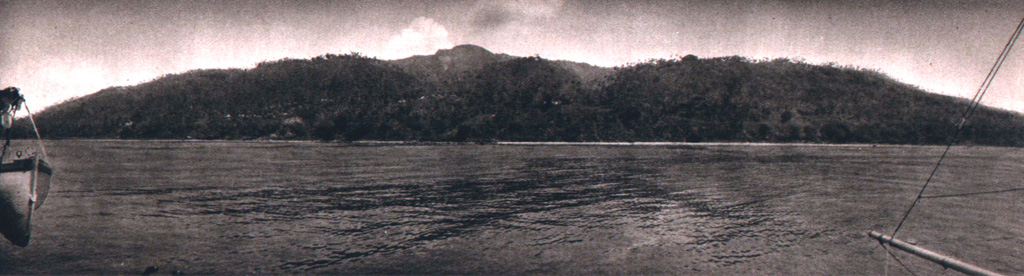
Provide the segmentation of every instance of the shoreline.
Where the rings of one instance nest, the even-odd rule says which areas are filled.
[[[97,139],[82,138],[84,139],[42,139],[48,142],[61,141],[112,142],[133,141],[187,143],[273,143],[296,144],[327,144],[361,146],[411,146],[434,145],[486,145],[509,146],[593,146],[624,147],[707,147],[730,146],[771,147],[784,147],[788,146],[805,147],[841,147],[845,148],[858,147],[885,147],[889,148],[904,147],[942,147],[946,145],[912,144],[876,144],[862,143],[840,144],[800,142],[789,143],[781,142],[562,142],[540,141],[503,141],[481,142],[455,142],[433,141],[384,141],[372,140],[338,141],[298,140],[272,140],[260,139],[244,140],[222,139]],[[979,145],[954,145],[954,147],[989,147],[1018,149],[1018,147]],[[13,139],[13,141],[26,140],[35,140],[33,139]]]

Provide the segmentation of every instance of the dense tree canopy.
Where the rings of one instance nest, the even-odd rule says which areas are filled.
[[[48,138],[403,140],[428,141],[738,141],[933,144],[946,143],[968,103],[960,99],[928,93],[870,70],[809,64],[783,59],[755,61],[739,57],[699,58],[694,56],[650,61],[612,69],[532,57],[516,58],[462,46],[434,56],[423,56],[397,61],[383,61],[354,54],[321,56],[307,60],[289,59],[262,63],[251,69],[198,70],[163,77],[137,86],[110,88],[51,107],[36,116],[41,132]],[[983,106],[971,119],[960,140],[972,144],[1024,146],[1024,116]],[[27,135],[27,122],[19,120],[16,135]]]

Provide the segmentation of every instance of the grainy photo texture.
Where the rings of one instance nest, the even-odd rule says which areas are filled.
[[[1024,5],[1016,1],[804,1],[595,1],[551,0],[381,1],[5,0],[0,3],[0,257],[0,274],[37,275],[762,275],[936,275],[961,272],[973,275],[1024,274],[1024,55],[1017,41],[1024,26]]]

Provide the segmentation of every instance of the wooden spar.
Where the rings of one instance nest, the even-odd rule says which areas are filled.
[[[952,269],[968,275],[983,276],[1003,276],[1001,274],[984,269],[955,259],[947,256],[915,246],[900,240],[882,234],[875,231],[870,231],[869,236],[878,240],[884,244],[887,244],[922,258],[936,263],[946,268]]]

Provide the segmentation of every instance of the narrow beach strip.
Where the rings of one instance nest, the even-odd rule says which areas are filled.
[[[769,146],[773,147],[786,146],[830,147],[900,147],[908,145],[878,144],[836,144],[814,143],[779,143],[757,142],[522,142],[498,141],[493,144],[500,145],[525,146],[693,146],[697,147],[702,146]]]

